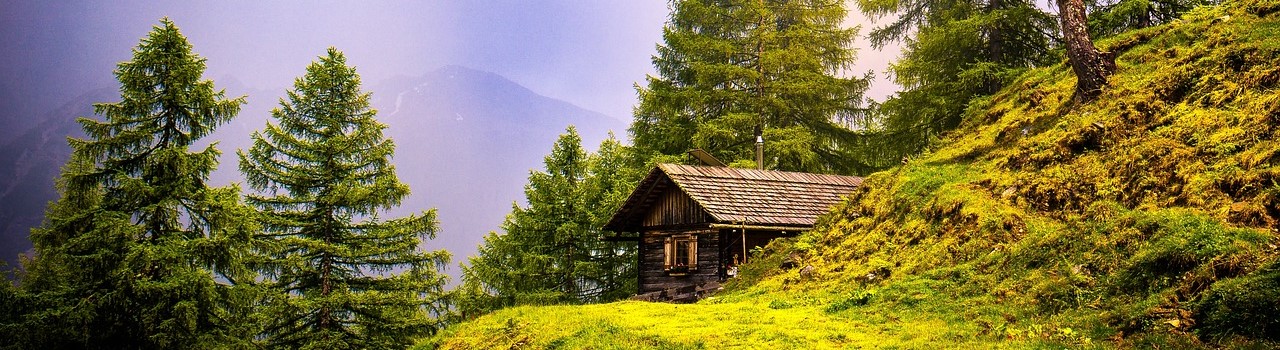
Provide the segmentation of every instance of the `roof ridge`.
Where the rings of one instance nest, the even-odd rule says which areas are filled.
[[[702,177],[706,178],[739,179],[774,182],[789,183],[826,184],[831,183],[824,181],[820,182],[804,181],[800,179],[774,178],[776,177],[765,178],[741,176],[729,176],[721,174],[717,174],[701,171],[704,170],[712,170],[725,173],[734,173],[741,174],[745,172],[755,172],[763,174],[781,174],[796,175],[810,177],[818,177],[844,179],[853,180],[860,183],[863,178],[858,176],[831,174],[825,174],[793,171],[749,169],[726,167],[706,166],[690,165],[670,163],[662,163],[657,165],[669,176],[674,175],[681,175]],[[674,170],[682,170],[681,168],[693,169],[699,173],[693,173],[682,171],[671,171]]]

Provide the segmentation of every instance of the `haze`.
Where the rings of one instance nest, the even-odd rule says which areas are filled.
[[[161,17],[169,17],[180,27],[199,54],[207,59],[206,78],[214,79],[216,87],[241,86],[236,90],[271,92],[249,95],[250,106],[262,114],[327,46],[340,48],[362,76],[365,89],[378,97],[380,92],[372,89],[381,82],[402,77],[418,77],[450,64],[495,73],[540,94],[615,118],[622,126],[629,122],[636,99],[634,85],[653,72],[651,60],[668,14],[667,1],[605,1],[583,0],[530,1],[505,0],[485,1],[228,1],[184,3],[149,1],[24,1],[0,0],[0,146],[37,125],[49,112],[91,90],[118,86],[111,72],[118,62],[130,59],[130,51]],[[883,53],[866,48],[861,40],[857,75],[872,69],[880,78],[867,97],[882,99],[896,89],[885,81],[883,71],[898,49],[888,47]],[[397,164],[400,173],[419,171],[416,164]],[[475,251],[454,251],[455,263]],[[853,10],[848,25],[864,22]],[[466,232],[453,234],[480,237],[485,232]],[[224,159],[222,167],[234,170],[235,164]],[[507,204],[522,198],[498,199]],[[614,130],[624,140],[626,130]],[[484,223],[496,229],[499,222]],[[477,158],[460,162],[481,162]]]

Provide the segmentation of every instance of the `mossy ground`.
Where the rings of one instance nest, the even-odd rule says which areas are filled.
[[[775,242],[717,297],[692,305],[627,302],[582,306],[523,307],[503,310],[451,328],[421,345],[448,348],[793,348],[864,347],[891,348],[1214,348],[1272,348],[1280,345],[1280,175],[1280,143],[1274,139],[1280,126],[1280,2],[1246,0],[1192,10],[1180,21],[1103,40],[1100,47],[1116,53],[1119,70],[1100,99],[1086,105],[1073,102],[1074,78],[1065,65],[1029,71],[1003,93],[969,103],[965,125],[904,166],[871,175],[852,197],[820,220],[819,228],[795,239]],[[816,270],[803,278],[797,270],[778,270],[781,257],[795,254]]]
[[[760,294],[732,300],[712,299],[690,305],[638,302],[631,301],[597,305],[520,307],[502,310],[460,327],[449,329],[424,347],[468,349],[478,348],[667,349],[779,349],[861,347],[880,347],[891,344],[906,348],[925,348],[941,343],[970,348],[1007,348],[1021,343],[1003,343],[999,338],[976,338],[968,335],[973,329],[958,319],[944,318],[933,312],[915,312],[909,309],[891,313],[862,307],[832,307],[847,302],[847,296],[817,297],[811,294],[800,293],[778,297]]]

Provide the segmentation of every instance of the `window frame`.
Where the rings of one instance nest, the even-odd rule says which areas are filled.
[[[680,257],[679,250],[683,249],[686,254],[684,264],[687,268],[687,271],[696,271],[698,266],[697,248],[698,242],[698,236],[693,234],[675,234],[664,237],[664,253],[663,257],[664,263],[663,271],[670,273],[682,273],[680,272],[672,272],[674,268],[680,267]]]

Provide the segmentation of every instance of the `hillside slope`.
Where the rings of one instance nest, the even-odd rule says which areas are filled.
[[[1074,78],[1065,65],[1029,71],[1003,93],[969,104],[966,125],[902,167],[871,175],[851,198],[820,220],[819,229],[792,240],[775,242],[719,295],[691,306],[628,302],[585,306],[520,307],[501,311],[454,327],[423,343],[423,347],[718,348],[814,348],[839,347],[966,348],[1083,347],[1118,348],[1272,348],[1280,345],[1280,144],[1275,138],[1280,125],[1280,1],[1241,1],[1192,10],[1183,20],[1105,40],[1100,47],[1118,54],[1119,71],[1098,101],[1083,106],[1073,103]],[[810,274],[777,268],[784,257],[814,268]]]

